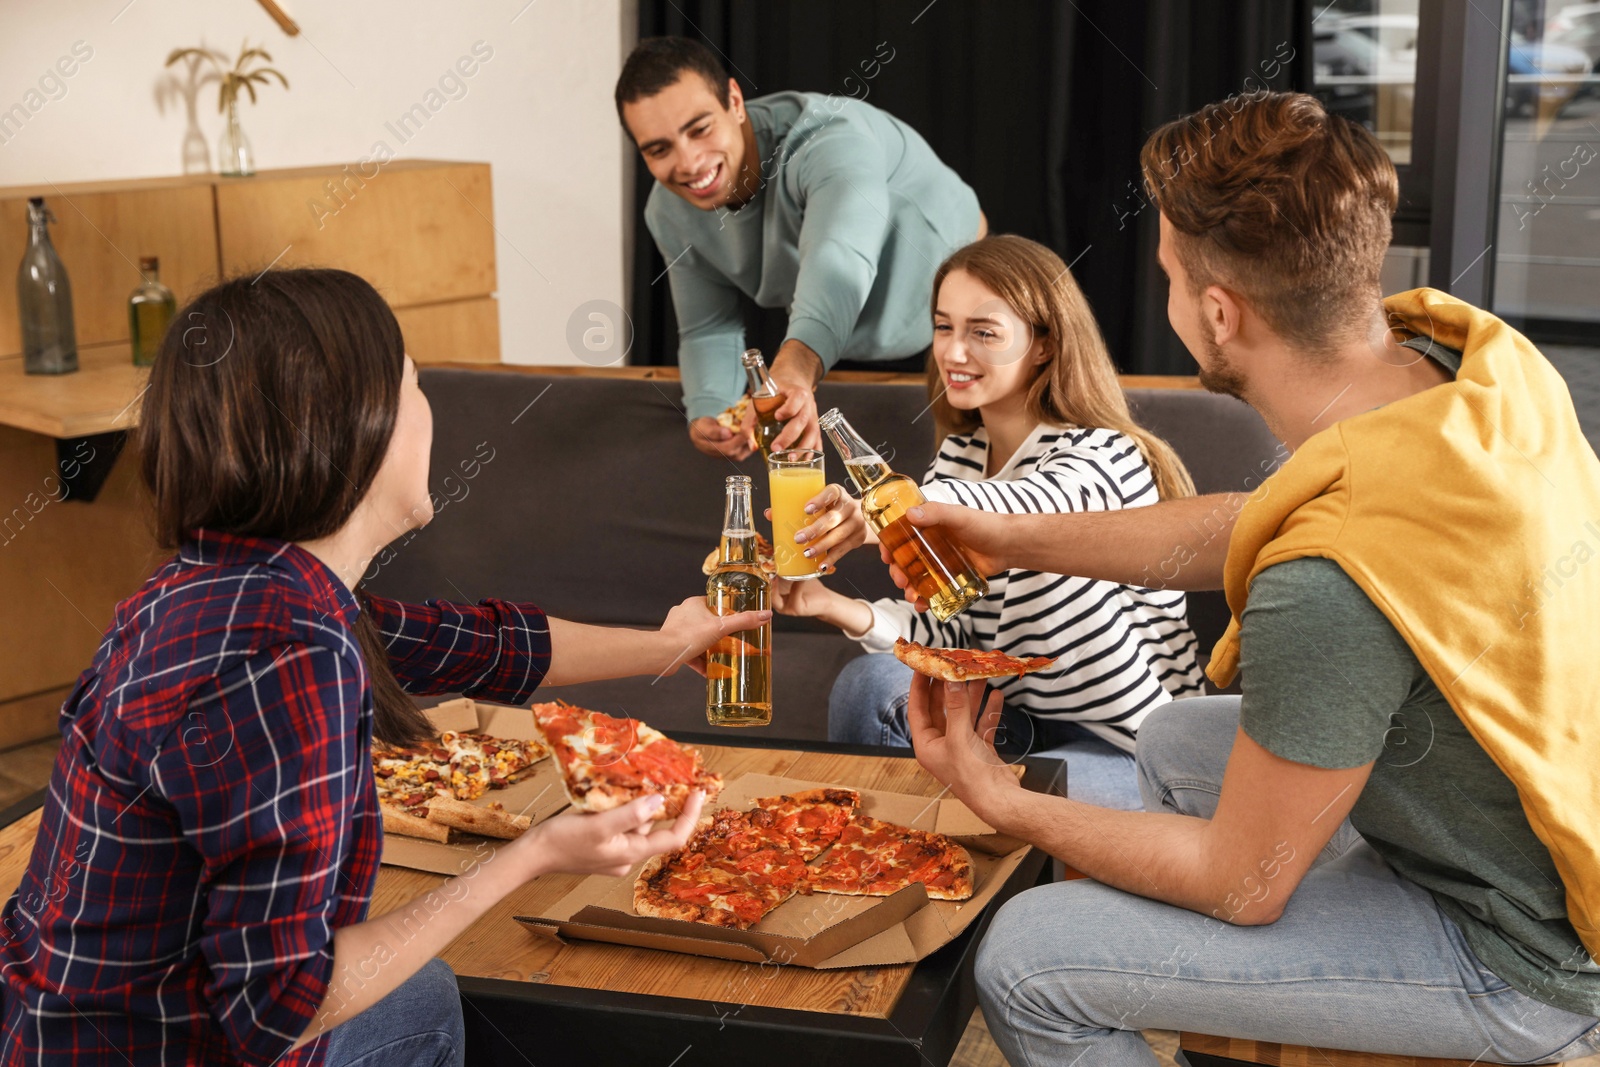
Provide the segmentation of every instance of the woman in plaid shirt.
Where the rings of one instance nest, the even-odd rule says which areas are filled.
[[[433,956],[510,890],[547,871],[624,873],[643,857],[681,846],[700,811],[698,795],[671,828],[649,829],[661,798],[648,798],[608,813],[554,817],[434,891],[378,919],[366,919],[382,838],[368,749],[373,738],[403,742],[427,731],[407,693],[457,693],[520,704],[540,685],[673,670],[726,633],[758,624],[754,614],[717,619],[697,596],[672,609],[659,632],[589,627],[548,617],[530,603],[402,604],[354,591],[371,560],[388,542],[432,518],[427,481],[432,418],[393,315],[368,283],[340,270],[290,270],[225,283],[195,299],[167,334],[143,402],[138,449],[161,543],[177,552],[117,612],[94,659],[61,710],[61,746],[29,869],[0,916],[0,1064],[353,1063],[370,1055],[387,1065],[461,1063],[461,1011],[453,974]]]

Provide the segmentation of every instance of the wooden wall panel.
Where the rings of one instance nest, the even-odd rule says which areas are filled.
[[[73,687],[61,687],[0,703],[0,752],[20,745],[45,739],[57,733],[61,706]],[[0,757],[0,768],[6,761]]]
[[[0,607],[0,702],[68,684],[88,665],[118,601],[134,593],[159,559],[148,526],[131,450],[125,449],[94,502],[59,501],[55,439],[0,425],[0,588],[6,592]]]
[[[488,164],[398,161],[378,169],[349,166],[343,172],[328,168],[270,172],[248,179],[219,179],[215,188],[222,263],[227,272],[264,269],[269,263],[337,267],[357,273],[373,283],[394,308],[490,295],[496,287],[491,179]]]
[[[498,364],[500,357],[500,344],[497,300],[491,296],[478,299],[394,309],[401,326],[409,353],[417,364],[458,362],[480,364]]]
[[[214,280],[218,271],[216,231],[210,184],[175,179],[173,185],[143,183],[121,190],[99,184],[87,193],[72,185],[0,189],[0,310],[0,357],[19,357],[22,348],[14,279],[27,241],[27,196],[42,195],[57,221],[51,225],[51,238],[65,266],[72,289],[77,340],[80,347],[129,340],[127,300],[141,279],[136,265],[141,256],[154,255],[161,259],[161,277],[182,304]]]

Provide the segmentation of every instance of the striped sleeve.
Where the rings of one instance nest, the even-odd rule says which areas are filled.
[[[902,600],[882,599],[875,602],[862,601],[873,611],[874,624],[865,634],[857,638],[868,653],[892,652],[897,637],[932,647],[959,648],[972,647],[972,615],[967,611],[946,622],[940,622],[929,612],[919,612]]]
[[[1149,470],[1134,441],[1117,432],[1101,430],[1063,431],[1047,451],[1021,476],[1008,479],[975,480],[970,475],[982,472],[982,466],[949,445],[939,454],[938,473],[923,485],[928,499],[998,513],[1054,513],[1102,511],[1155,503],[1159,497]]]
[[[549,668],[551,649],[548,622],[542,610],[531,604],[489,599],[470,605],[434,600],[418,605],[369,595],[368,601],[397,679],[407,692],[415,694],[459,693],[500,703],[521,704],[537,689]]]

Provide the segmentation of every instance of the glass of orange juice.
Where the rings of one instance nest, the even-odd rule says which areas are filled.
[[[792,580],[806,580],[821,577],[821,561],[806,558],[803,546],[795,541],[795,533],[811,523],[813,517],[806,514],[805,505],[826,487],[822,451],[808,449],[792,449],[771,452],[768,459],[775,565],[779,577]]]

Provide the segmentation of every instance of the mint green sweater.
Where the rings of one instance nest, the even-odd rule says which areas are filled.
[[[717,414],[744,394],[746,380],[738,358],[745,344],[739,293],[761,306],[789,309],[787,337],[804,342],[831,368],[839,359],[872,360],[904,358],[924,350],[932,340],[930,305],[932,276],[944,258],[976,237],[980,212],[976,196],[911,127],[876,107],[849,98],[812,93],[782,92],[747,101],[760,155],[764,183],[754,199],[738,211],[703,211],[658,184],[652,190],[643,214],[668,269],[679,330],[679,360],[688,419]]]

